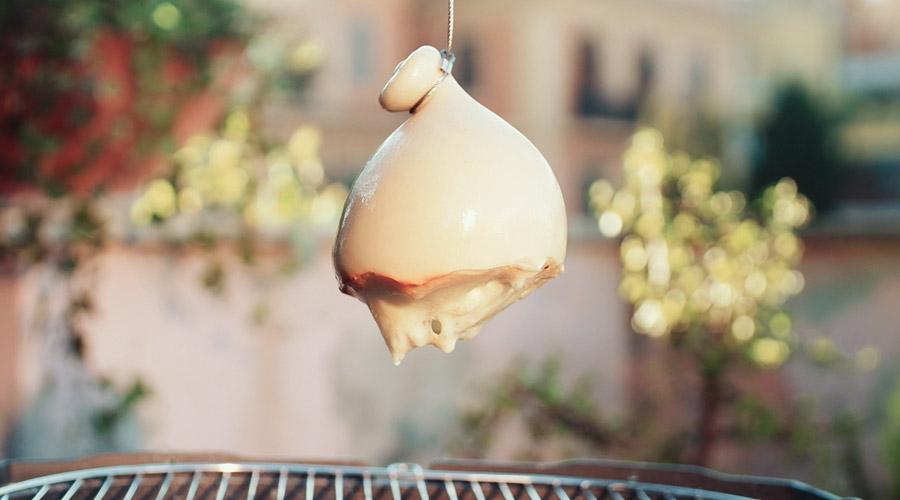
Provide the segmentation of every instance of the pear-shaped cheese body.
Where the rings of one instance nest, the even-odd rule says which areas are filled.
[[[412,348],[431,343],[449,352],[458,339],[472,337],[483,322],[560,272],[566,255],[566,212],[560,188],[550,166],[533,144],[512,126],[469,96],[450,75],[439,83],[414,114],[385,140],[355,181],[344,210],[334,250],[334,262],[342,290],[367,302],[397,363]]]

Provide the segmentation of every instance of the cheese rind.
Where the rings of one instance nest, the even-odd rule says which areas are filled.
[[[471,338],[485,321],[562,271],[567,239],[566,211],[560,188],[549,164],[531,142],[509,124],[469,96],[448,74],[400,127],[389,136],[370,159],[354,183],[344,209],[334,248],[334,264],[342,290],[366,302],[397,362],[412,348],[430,343],[450,352],[458,339]],[[398,68],[386,88],[403,89],[408,101],[426,86],[423,72],[408,71],[407,64],[439,64],[431,50],[419,49]]]

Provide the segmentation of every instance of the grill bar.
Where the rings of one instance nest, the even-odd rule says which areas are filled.
[[[227,470],[222,473],[217,492],[216,500],[223,500],[225,497],[230,479],[231,472]]]
[[[470,486],[477,500],[485,500],[485,498],[481,485],[478,481],[471,481]]]
[[[570,500],[568,495],[562,488],[559,484],[554,485],[554,490],[558,499],[561,500]]]
[[[335,486],[334,484],[335,492],[335,496],[337,500],[343,500],[344,496],[343,491],[343,475],[341,470],[337,470],[335,474]]]
[[[458,500],[456,488],[453,482],[449,479],[445,479],[444,482],[445,487],[449,500]]]
[[[371,474],[367,471],[363,473],[364,497],[365,500],[373,500],[372,489]]]
[[[37,478],[0,487],[0,500],[129,500],[153,498],[157,500],[196,500],[202,498],[220,500],[239,498],[227,493],[233,479],[246,484],[246,500],[570,500],[628,499],[643,500],[739,500],[745,497],[699,489],[646,483],[547,475],[425,470],[416,464],[400,464],[386,468],[289,464],[251,463],[169,463],[108,467],[75,471]]]
[[[287,479],[288,473],[286,468],[282,468],[279,474],[278,486],[277,493],[277,500],[284,500],[285,498],[287,483]]]
[[[111,487],[114,480],[113,476],[107,476],[105,480],[96,494],[93,500],[102,500]]]
[[[167,472],[156,497],[156,500],[164,500],[167,494],[172,482],[174,476],[172,471]]]
[[[253,470],[251,474],[250,482],[248,487],[247,500],[254,500],[256,493],[259,481],[259,470]]]
[[[395,472],[389,473],[390,486],[393,500],[403,500],[401,495],[399,481]]]
[[[513,496],[508,484],[504,482],[499,483],[499,488],[503,496],[504,500],[515,500],[515,497]]]
[[[306,477],[306,500],[314,500],[315,492],[315,472],[312,470],[308,470]]]
[[[142,476],[139,472],[133,479],[125,495],[123,500],[132,500],[139,486],[142,481]]]
[[[430,500],[429,495],[427,490],[427,486],[421,474],[417,474],[416,481],[417,486],[420,497],[421,500]],[[342,498],[338,500],[343,500]]]
[[[186,500],[193,500],[195,496],[200,483],[200,480],[202,476],[202,471],[197,470],[193,475],[187,495]]]
[[[71,485],[62,498],[62,500],[70,500],[75,494],[80,487],[83,481],[82,479],[78,479],[73,481]]]
[[[580,489],[585,500],[597,500],[596,496],[593,493],[590,488],[590,482],[586,481],[580,484]]]
[[[45,496],[50,487],[50,486],[46,484],[42,486],[41,487],[38,491],[32,498],[32,500],[39,500]]]

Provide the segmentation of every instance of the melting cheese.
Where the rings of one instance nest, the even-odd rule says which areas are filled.
[[[408,285],[380,275],[368,274],[352,279],[342,280],[342,290],[357,297],[368,305],[380,329],[395,364],[399,364],[412,348],[433,345],[448,353],[453,351],[458,340],[470,339],[478,333],[483,323],[514,302],[523,298],[561,272],[561,265],[550,261],[537,271],[510,266],[480,271],[456,271],[417,285]]]
[[[432,344],[450,353],[459,340],[473,337],[484,322],[561,272],[566,252],[566,212],[560,188],[550,166],[533,144],[513,127],[469,96],[451,76],[440,72],[441,55],[432,47],[421,47],[400,64],[382,94],[382,105],[389,110],[409,110],[415,105],[416,112],[386,139],[357,178],[346,204],[334,248],[334,261],[341,289],[367,303],[397,364],[411,348]]]

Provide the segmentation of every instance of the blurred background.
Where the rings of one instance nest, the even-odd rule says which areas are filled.
[[[37,459],[126,450],[225,451],[253,457],[425,462],[438,457],[550,460],[593,457],[701,464],[731,472],[789,477],[864,498],[900,498],[900,113],[900,2],[891,0],[458,0],[454,75],[472,95],[530,137],[554,167],[569,210],[570,236],[566,273],[486,325],[480,336],[447,356],[434,349],[418,350],[394,368],[367,308],[337,291],[329,252],[346,191],[374,149],[407,116],[381,111],[376,96],[395,65],[417,46],[445,44],[447,5],[440,0],[77,0],[39,3],[9,0],[0,5],[0,457]]]

